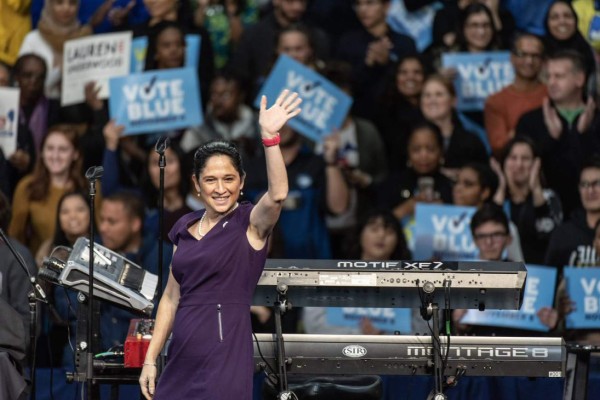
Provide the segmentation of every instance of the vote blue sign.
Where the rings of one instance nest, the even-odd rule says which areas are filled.
[[[270,74],[264,84],[254,102],[255,107],[259,108],[262,95],[267,95],[268,107],[273,104],[284,88],[297,93],[304,100],[300,106],[302,110],[298,116],[288,122],[289,126],[296,131],[312,140],[319,142],[326,136],[339,129],[345,118],[352,103],[352,98],[318,73],[285,55],[281,55],[278,59]]]
[[[131,54],[130,71],[133,73],[139,73],[145,70],[144,69],[148,44],[148,37],[144,36],[140,36],[132,39],[131,44]],[[199,61],[201,38],[199,35],[189,34],[185,36],[186,47],[185,54],[185,66],[190,67],[197,68]]]
[[[550,329],[541,322],[537,316],[537,312],[543,307],[552,307],[554,300],[554,291],[557,275],[556,269],[551,267],[527,264],[527,276],[524,294],[523,302],[520,310],[487,310],[483,311],[475,310],[469,310],[461,320],[463,324],[492,326],[509,328],[522,329],[546,332]]]
[[[189,126],[200,125],[203,120],[196,70],[189,68],[158,71],[153,71],[110,79],[110,90],[109,111],[110,115],[117,123],[125,126],[125,135],[165,131],[184,128]]]
[[[571,301],[575,304],[573,311],[566,316],[566,327],[569,329],[596,329],[600,328],[600,267],[584,267],[586,268],[568,266],[564,268],[563,273],[566,284],[566,289]]]
[[[510,53],[505,51],[503,52],[461,53],[446,53],[442,55],[442,64],[444,68],[454,68],[457,72],[457,76],[454,83],[457,95],[457,109],[461,111],[478,111],[483,110],[486,98],[513,82],[514,78],[514,70],[510,61]]]
[[[357,328],[360,327],[360,321],[364,318],[369,319],[375,328],[391,333],[398,331],[404,334],[411,332],[411,309],[399,308],[372,308],[350,307],[328,307],[326,311],[327,322],[332,325]]]
[[[476,211],[476,207],[468,207],[448,205],[417,203],[415,214],[414,247],[413,258],[417,260],[427,260],[434,259],[444,261],[462,261],[478,259],[478,250],[473,240],[470,228],[471,217]]]

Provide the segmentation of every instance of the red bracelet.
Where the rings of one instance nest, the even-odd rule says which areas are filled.
[[[262,138],[262,142],[265,147],[271,147],[279,144],[281,139],[279,134],[277,134],[277,135],[270,138]]]

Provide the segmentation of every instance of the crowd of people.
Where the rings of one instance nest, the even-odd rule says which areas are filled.
[[[55,246],[71,246],[78,237],[89,235],[90,215],[84,171],[92,165],[105,167],[96,200],[97,241],[157,274],[160,235],[165,266],[170,265],[174,236],[168,234],[181,217],[198,210],[214,208],[198,190],[198,172],[192,173],[196,149],[216,139],[236,144],[243,166],[241,200],[256,204],[271,188],[268,149],[261,142],[260,114],[251,106],[279,56],[285,54],[328,79],[354,100],[339,129],[329,133],[321,143],[312,142],[286,124],[278,130],[289,189],[269,242],[269,257],[283,258],[383,260],[393,258],[412,259],[405,228],[418,203],[476,207],[471,230],[481,259],[546,265],[557,269],[560,277],[564,266],[590,267],[600,265],[600,139],[600,113],[596,107],[599,40],[596,23],[600,17],[599,3],[589,0],[549,0],[530,2],[503,0],[331,0],[326,2],[305,0],[0,0],[0,87],[20,88],[17,146],[13,154],[0,153],[0,221],[26,258],[39,267]],[[108,115],[109,99],[101,99],[92,76],[84,91],[85,103],[60,106],[63,50],[66,41],[105,32],[130,30],[134,37],[148,37],[144,71],[174,69],[186,65],[186,35],[200,35],[201,43],[197,73],[205,123],[182,129],[131,136]],[[454,81],[458,71],[443,66],[442,55],[457,52],[478,54],[493,51],[508,51],[515,80],[486,99],[483,110],[459,111]],[[54,339],[49,365],[71,365],[66,326],[75,327],[68,293],[49,287],[55,306],[42,333]],[[555,305],[537,313],[552,335],[599,344],[590,332],[564,330],[564,319],[570,308],[560,287]],[[101,330],[104,351],[124,342],[131,313],[103,304]],[[288,312],[285,331],[336,332],[324,319],[323,309]],[[169,136],[164,183],[164,230],[159,232],[158,204],[159,166],[154,144],[160,136]],[[26,289],[18,295],[0,285],[0,297],[11,303],[27,322]],[[273,317],[269,309],[252,307],[254,329],[271,329]],[[382,333],[366,319],[349,332]],[[459,334],[477,331],[460,324],[458,309],[453,317]],[[169,282],[169,269],[165,267],[163,283]],[[8,273],[0,261],[0,278]]]

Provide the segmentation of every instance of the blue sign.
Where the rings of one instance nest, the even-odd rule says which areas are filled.
[[[569,329],[596,329],[600,328],[600,267],[584,267],[586,268],[568,266],[564,268],[563,273],[566,284],[566,288],[570,299],[575,305],[573,311],[566,316],[566,327]]]
[[[289,126],[296,131],[312,140],[318,142],[340,128],[352,103],[352,98],[318,73],[285,55],[281,55],[254,102],[255,107],[259,108],[262,95],[266,95],[268,102],[267,108],[271,106],[284,89],[288,89],[293,92],[297,92],[303,101],[300,106],[302,110],[300,114],[288,122]]]
[[[415,233],[413,258],[417,260],[463,261],[478,259],[478,250],[473,240],[470,228],[471,217],[476,211],[476,207],[468,207],[448,205],[417,203],[415,214]]]
[[[148,44],[148,38],[145,36],[141,36],[132,39],[131,46],[131,56],[130,71],[133,73],[139,73],[144,71],[145,62]],[[201,41],[201,36],[189,34],[185,36],[186,45],[185,60],[185,66],[190,67],[197,68],[199,60]]]
[[[541,322],[536,313],[543,307],[552,307],[554,302],[554,290],[557,276],[557,272],[556,268],[536,265],[527,265],[527,276],[522,306],[519,310],[487,310],[483,311],[475,310],[469,310],[461,320],[462,324],[478,325],[522,329],[546,332],[550,329]]]
[[[118,124],[125,126],[125,134],[136,134],[174,130],[202,124],[203,118],[196,71],[190,68],[172,69],[160,71],[153,71],[110,79],[110,93],[109,108],[110,116]]]
[[[457,109],[461,111],[482,111],[487,97],[499,91],[506,86],[512,83],[514,79],[514,70],[510,61],[510,52],[503,52],[461,53],[446,53],[442,55],[442,64],[444,68],[454,68],[458,72],[455,81],[455,85],[457,96]]]
[[[327,307],[326,314],[327,322],[332,325],[339,326],[358,328],[360,327],[360,321],[365,318],[369,319],[375,328],[387,332],[392,333],[398,331],[403,334],[411,333],[411,309],[399,308],[382,308],[338,307]]]

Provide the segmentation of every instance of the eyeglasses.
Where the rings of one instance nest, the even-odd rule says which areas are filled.
[[[517,50],[512,53],[518,58],[523,58],[521,59],[530,58],[535,61],[539,61],[543,58],[542,54],[536,53],[530,53],[518,50]]]
[[[582,190],[590,189],[590,188],[594,190],[600,189],[600,180],[596,180],[592,181],[581,181],[579,184],[579,188]]]
[[[477,241],[486,241],[499,242],[504,239],[506,238],[507,234],[506,232],[495,232],[487,234],[482,233],[474,235],[474,239]]]

